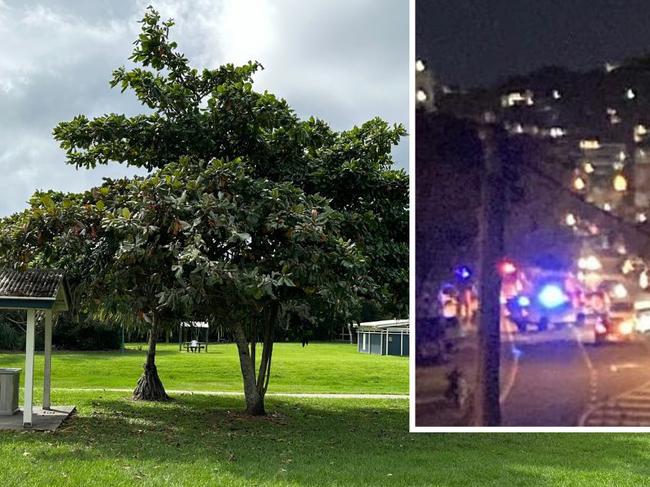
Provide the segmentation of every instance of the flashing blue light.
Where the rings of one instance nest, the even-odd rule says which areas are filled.
[[[555,284],[546,284],[542,289],[538,296],[540,303],[546,308],[556,308],[566,303],[568,299],[561,287]]]
[[[466,266],[461,266],[456,269],[455,273],[458,278],[462,280],[467,280],[472,274],[470,269]]]
[[[530,305],[530,299],[526,296],[519,296],[517,299],[517,304],[521,307],[526,307]]]

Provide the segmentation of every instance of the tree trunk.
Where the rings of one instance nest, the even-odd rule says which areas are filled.
[[[238,350],[243,381],[246,406],[246,413],[255,416],[260,416],[265,415],[264,400],[264,395],[259,392],[256,384],[255,369],[255,364],[249,348],[249,343],[241,323],[237,323],[235,330],[235,339]]]
[[[483,142],[485,166],[482,194],[480,241],[479,297],[480,301],[479,318],[478,376],[476,396],[476,420],[479,426],[498,426],[501,422],[499,373],[500,367],[500,299],[501,281],[497,265],[502,257],[505,213],[504,184],[502,176],[502,161],[497,151],[498,143],[494,129],[487,127],[480,132]]]
[[[257,381],[257,388],[259,393],[263,396],[266,394],[270,377],[271,364],[274,340],[274,335],[275,321],[277,316],[278,306],[276,303],[272,303],[269,307],[267,316],[265,316],[263,346],[262,354]]]
[[[155,363],[155,358],[159,321],[158,316],[154,314],[149,332],[149,340],[146,360],[143,373],[139,379],[132,397],[134,400],[157,401],[166,401],[170,399],[166,393],[163,385],[158,375]]]

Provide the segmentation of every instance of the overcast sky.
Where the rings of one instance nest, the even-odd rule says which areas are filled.
[[[215,67],[225,62],[243,63],[251,59],[260,61],[266,69],[255,77],[257,90],[267,89],[286,99],[301,117],[315,116],[328,120],[335,129],[345,129],[375,116],[407,125],[408,119],[408,2],[389,0],[331,0],[318,2],[295,0],[40,0],[0,0],[0,217],[25,208],[25,202],[36,189],[79,191],[100,183],[102,177],[114,177],[134,174],[135,170],[117,164],[92,170],[76,170],[64,163],[64,153],[52,139],[51,132],[56,124],[81,113],[92,117],[111,112],[133,114],[142,110],[133,95],[109,87],[108,83],[113,69],[126,63],[138,31],[138,22],[148,4],[153,4],[165,18],[173,17],[177,23],[172,34],[195,67]],[[408,167],[407,143],[402,143],[395,152],[395,158],[401,168]]]

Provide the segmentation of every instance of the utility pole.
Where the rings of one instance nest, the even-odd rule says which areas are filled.
[[[499,426],[501,422],[499,373],[500,369],[500,301],[501,281],[498,266],[503,255],[504,239],[505,199],[506,189],[503,177],[503,162],[498,150],[499,140],[494,126],[484,125],[479,128],[479,136],[482,141],[484,160],[484,167],[481,194],[479,258],[479,318],[478,377],[475,401],[476,409],[476,422],[478,426]]]

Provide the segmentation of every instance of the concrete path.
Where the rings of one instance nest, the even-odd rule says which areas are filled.
[[[0,416],[0,430],[23,431],[47,431],[54,432],[75,410],[75,406],[54,406],[49,410],[44,410],[39,407],[33,407],[32,427],[23,428],[23,409],[21,408],[19,412],[10,416]]]
[[[408,400],[410,395],[404,394],[361,394],[339,393],[267,393],[266,397],[310,398],[341,399],[365,399]],[[190,395],[225,396],[243,397],[245,393],[234,391],[201,391],[179,390],[166,390],[167,394]],[[122,388],[52,388],[53,391],[58,391],[83,392],[88,391],[93,392],[112,392],[131,393],[134,389]]]

